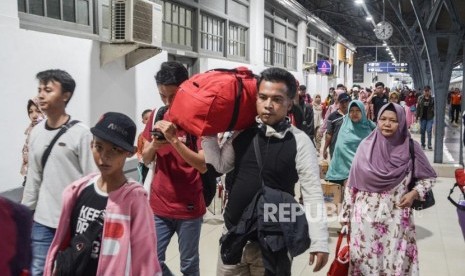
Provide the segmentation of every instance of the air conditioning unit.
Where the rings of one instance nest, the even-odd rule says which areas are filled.
[[[305,54],[304,63],[307,65],[316,65],[317,59],[317,49],[314,47],[307,47],[306,50]]]
[[[111,0],[111,18],[110,39],[110,43],[135,43],[146,46],[151,46],[161,48],[162,44],[162,5],[157,1],[158,3],[146,0]]]

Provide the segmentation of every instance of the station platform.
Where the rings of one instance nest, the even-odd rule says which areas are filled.
[[[420,275],[433,276],[439,275],[443,276],[448,275],[454,276],[459,275],[464,275],[463,259],[465,255],[465,242],[458,221],[457,210],[447,199],[450,190],[455,182],[454,173],[455,169],[459,168],[458,161],[460,144],[460,128],[447,124],[446,129],[446,136],[444,140],[445,159],[443,164],[433,164],[433,151],[427,150],[425,152],[430,162],[438,173],[439,177],[433,189],[436,201],[436,206],[416,213],[415,218],[419,255]],[[210,211],[205,215],[200,237],[200,268],[202,276],[215,276],[218,257],[219,243],[223,225],[222,218],[217,206],[215,214]],[[292,275],[326,275],[334,256],[337,238],[337,223],[330,223],[329,231],[330,235],[329,242],[330,255],[328,263],[319,273],[312,273],[313,267],[308,265],[309,253],[304,253],[293,260]],[[166,263],[175,275],[181,275],[177,240],[176,235],[171,242],[166,253]],[[20,201],[22,189],[18,188],[1,194],[15,201]],[[420,141],[420,134],[411,134],[416,141]],[[216,198],[215,202],[218,206],[220,200]],[[132,170],[130,176],[135,177]],[[458,192],[454,195],[458,199]]]
[[[416,225],[420,270],[420,275],[433,276],[439,275],[444,276],[448,275],[453,276],[465,274],[463,260],[465,253],[465,241],[458,223],[457,209],[446,199],[455,181],[454,174],[455,169],[460,167],[458,163],[460,140],[460,127],[447,124],[446,129],[446,137],[444,141],[445,159],[443,164],[433,164],[434,156],[432,150],[425,150],[428,159],[438,173],[438,177],[433,189],[436,201],[436,205],[432,208],[416,212],[414,220]],[[202,276],[216,276],[216,265],[218,260],[219,242],[223,226],[220,215],[207,212],[201,232],[200,245],[200,268]],[[328,263],[319,273],[312,273],[313,268],[308,263],[309,254],[306,252],[293,260],[292,275],[326,275],[333,260],[338,235],[333,223],[329,223],[329,230],[330,236],[329,243],[330,255]],[[166,253],[166,263],[175,275],[181,275],[180,270],[178,245],[177,238],[173,237]],[[420,134],[412,134],[412,138],[420,142]],[[458,194],[456,190],[455,196],[457,200]]]

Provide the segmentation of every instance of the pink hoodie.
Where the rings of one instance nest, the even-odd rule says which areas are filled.
[[[102,241],[97,271],[97,275],[107,275],[148,276],[161,275],[161,269],[157,257],[156,235],[153,214],[147,199],[147,194],[142,185],[132,180],[115,191],[109,193],[104,222]],[[90,179],[98,174],[91,174],[74,182],[64,190],[62,211],[57,230],[47,256],[44,275],[48,276],[52,275],[54,260],[58,251],[68,247],[70,240],[70,221],[71,213],[78,197]]]

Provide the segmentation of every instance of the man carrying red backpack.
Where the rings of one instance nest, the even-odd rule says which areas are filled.
[[[155,77],[159,93],[164,104],[165,108],[159,108],[157,114],[152,113],[149,122],[153,122],[153,116],[161,117],[154,126],[150,123],[146,125],[143,136],[148,142],[144,144],[142,155],[143,161],[147,164],[156,160],[156,165],[150,193],[150,204],[153,211],[156,229],[158,258],[163,271],[163,275],[173,275],[165,263],[165,253],[171,239],[175,232],[178,236],[178,240],[181,262],[181,274],[186,275],[200,275],[199,266],[199,243],[202,218],[206,211],[206,208],[202,192],[202,182],[200,174],[207,170],[202,149],[200,143],[200,139],[196,139],[197,147],[193,147],[190,137],[184,130],[178,128],[172,123],[169,110],[180,84],[188,79],[188,72],[182,64],[174,61],[169,61],[162,64]],[[199,149],[195,152],[193,148]]]

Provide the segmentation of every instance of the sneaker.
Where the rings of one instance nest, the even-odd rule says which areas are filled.
[[[432,146],[428,146],[428,150],[432,150],[433,149]]]
[[[423,145],[420,147],[424,150],[425,150],[425,146]]]

